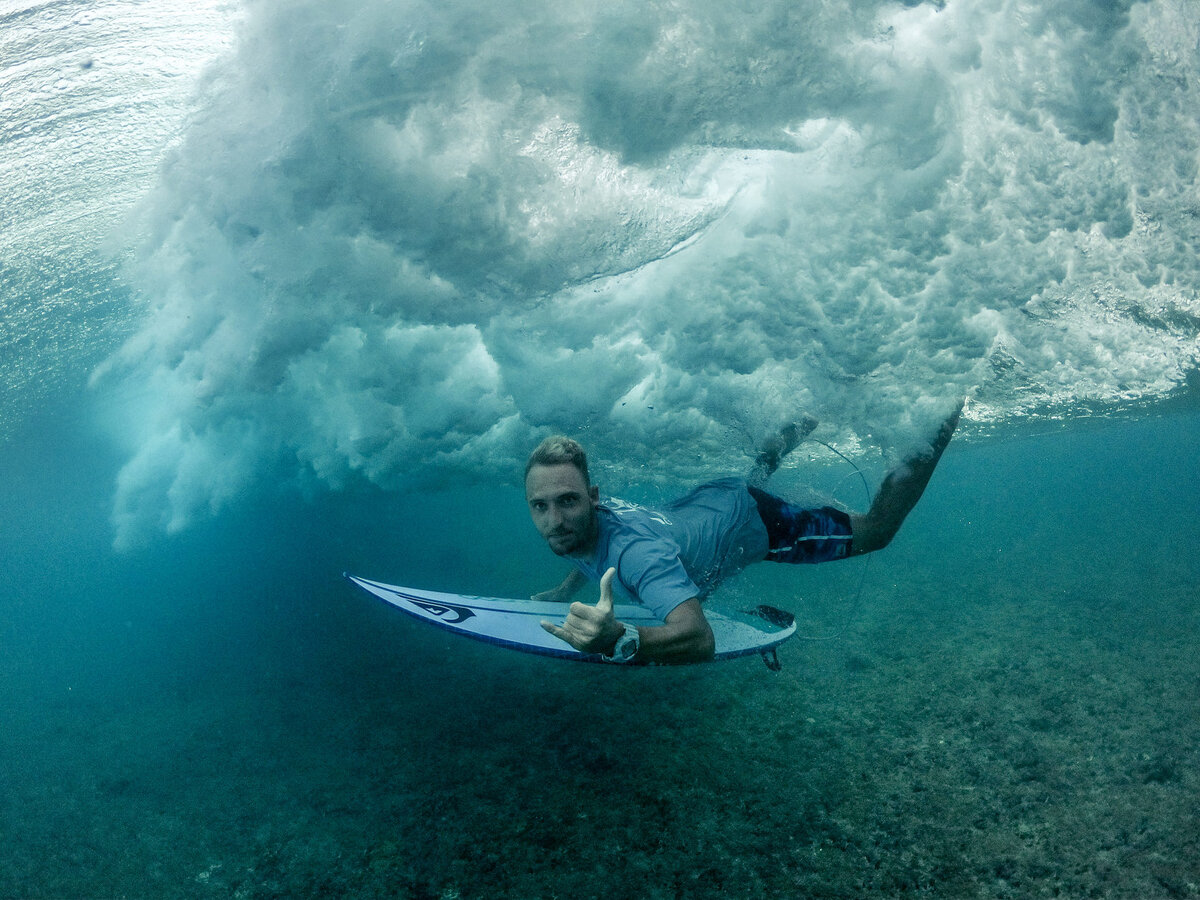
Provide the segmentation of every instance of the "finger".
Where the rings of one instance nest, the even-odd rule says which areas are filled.
[[[613,599],[612,582],[616,574],[616,569],[611,567],[605,572],[600,583],[600,599],[596,607],[597,610],[606,615],[611,614],[613,607]]]
[[[594,638],[601,632],[604,619],[597,611],[595,607],[587,606],[582,606],[582,613],[578,614],[573,611],[562,624],[560,637],[578,648]]]
[[[562,628],[546,620],[541,620],[540,624],[543,629],[552,635],[559,639],[570,643],[567,636],[567,632]]]

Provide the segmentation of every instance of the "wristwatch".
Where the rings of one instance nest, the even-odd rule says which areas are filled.
[[[625,664],[632,662],[640,647],[640,637],[637,627],[624,623],[624,632],[618,639],[611,654],[602,657],[607,662]]]

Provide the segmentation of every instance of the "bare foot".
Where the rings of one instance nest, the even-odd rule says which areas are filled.
[[[762,449],[756,458],[748,480],[751,485],[760,486],[776,471],[782,459],[804,440],[816,427],[819,422],[813,417],[805,414],[800,420],[786,425],[777,433],[764,442]]]

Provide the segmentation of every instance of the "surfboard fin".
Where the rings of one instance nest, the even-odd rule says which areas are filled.
[[[748,612],[763,619],[775,627],[783,629],[792,627],[795,620],[793,614],[765,604],[756,607]],[[782,667],[777,655],[777,645],[760,649],[760,654],[767,668],[774,672],[780,671]]]

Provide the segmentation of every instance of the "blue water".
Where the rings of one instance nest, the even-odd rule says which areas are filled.
[[[0,836],[0,896],[857,897],[1200,896],[1195,801],[1200,782],[1196,586],[1200,583],[1197,229],[1200,16],[1191,2],[863,4],[617,4],[596,12],[551,4],[236,2],[25,2],[0,3]],[[519,596],[554,585],[564,573],[528,523],[519,486],[524,453],[550,429],[583,437],[603,491],[635,499],[670,497],[700,479],[744,470],[759,440],[804,410],[822,423],[774,479],[781,494],[865,504],[859,469],[871,486],[965,395],[964,424],[893,546],[869,559],[811,568],[753,566],[709,602],[767,602],[796,613],[801,637],[782,648],[780,674],[752,659],[711,666],[616,671],[506,653],[428,629],[349,588],[341,572],[450,590]]]

